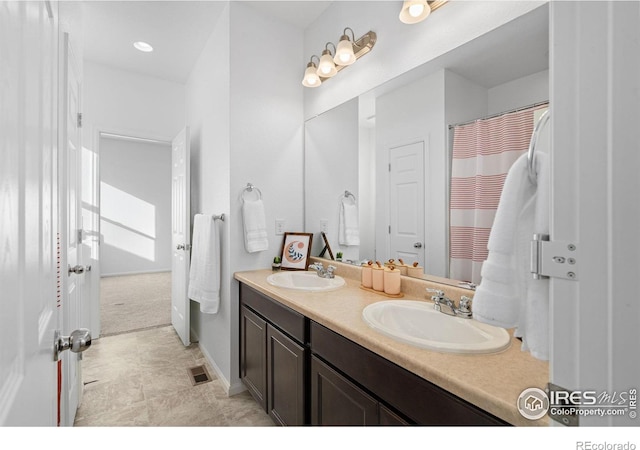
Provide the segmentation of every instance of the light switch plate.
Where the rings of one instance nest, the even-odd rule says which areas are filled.
[[[329,227],[328,220],[326,219],[321,219],[320,222],[320,228],[321,232],[328,233],[328,225]]]
[[[275,234],[278,235],[283,235],[285,231],[285,220],[281,219],[276,219],[275,224]]]

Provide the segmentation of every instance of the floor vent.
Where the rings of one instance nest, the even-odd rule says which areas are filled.
[[[205,366],[201,365],[200,366],[192,367],[187,369],[188,374],[191,380],[192,385],[195,386],[211,381],[211,378]]]

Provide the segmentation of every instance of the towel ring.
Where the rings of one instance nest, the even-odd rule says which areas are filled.
[[[528,175],[529,179],[532,184],[537,184],[537,174],[535,166],[535,148],[537,144],[538,135],[543,126],[546,124],[550,117],[550,112],[548,110],[543,113],[538,121],[535,126],[531,139],[529,146],[527,155],[528,171]]]
[[[262,194],[260,190],[256,187],[250,183],[247,183],[247,185],[243,191],[242,194],[242,199],[245,200],[245,193],[248,192],[253,192],[254,190],[257,192],[258,196],[258,200],[260,200],[262,198]]]
[[[356,201],[356,199],[355,197],[350,191],[346,190],[345,189],[344,196],[344,197],[349,198],[350,196],[353,200],[355,204]]]

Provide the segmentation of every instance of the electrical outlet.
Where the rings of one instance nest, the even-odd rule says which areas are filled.
[[[276,219],[275,224],[275,234],[278,235],[283,235],[285,231],[285,220],[281,219]]]
[[[328,226],[329,228],[328,220],[326,219],[321,219],[320,222],[320,228],[321,232],[328,233]]]

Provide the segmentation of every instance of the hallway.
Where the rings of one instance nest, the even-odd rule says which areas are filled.
[[[246,391],[233,397],[228,397],[222,385],[206,362],[196,343],[185,348],[171,325],[96,339],[85,353],[82,366],[85,390],[75,421],[75,427],[110,427],[231,426],[273,426],[273,422]],[[187,371],[188,368],[205,364],[212,381],[193,386]]]

